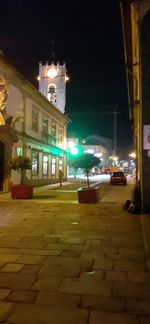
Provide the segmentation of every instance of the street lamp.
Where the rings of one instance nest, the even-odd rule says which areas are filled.
[[[136,157],[136,153],[134,152],[133,152],[129,154],[129,158],[130,157],[133,159],[137,158]]]
[[[71,160],[72,159],[76,158],[82,155],[83,153],[82,147],[80,145],[76,145],[75,143],[75,145],[70,147],[68,151],[68,156]]]

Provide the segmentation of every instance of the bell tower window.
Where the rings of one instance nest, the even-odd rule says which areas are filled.
[[[48,91],[47,96],[49,101],[53,103],[56,103],[56,99],[57,95],[56,86],[55,84],[49,84],[48,89]]]

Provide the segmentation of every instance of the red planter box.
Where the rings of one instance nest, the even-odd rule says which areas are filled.
[[[14,199],[27,199],[32,198],[33,194],[33,187],[29,185],[14,185],[12,186],[11,187],[11,197]]]
[[[96,188],[80,188],[78,191],[78,199],[79,203],[97,203],[99,201],[100,197],[100,188],[98,187],[94,187]]]

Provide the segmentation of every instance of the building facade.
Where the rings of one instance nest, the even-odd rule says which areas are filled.
[[[32,160],[32,170],[26,170],[26,182],[35,185],[42,185],[58,181],[58,172],[60,168],[63,172],[65,179],[66,177],[67,167],[66,156],[67,142],[66,137],[68,118],[49,101],[29,82],[15,69],[9,64],[3,54],[0,57],[0,95],[1,99],[0,104],[0,160],[1,164],[0,177],[0,191],[9,191],[10,183],[15,184],[20,182],[20,177],[17,172],[9,169],[8,164],[9,159],[18,155],[27,156]]]
[[[150,108],[150,67],[150,0],[135,1],[127,0],[121,0],[121,12],[123,31],[126,70],[129,106],[129,116],[133,123],[134,140],[137,158],[136,187],[139,186],[139,193],[141,197],[142,212],[150,212],[150,201],[149,197],[150,187]]]

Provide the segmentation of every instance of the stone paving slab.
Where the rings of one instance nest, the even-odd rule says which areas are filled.
[[[64,307],[53,307],[48,305],[34,304],[18,304],[12,313],[9,318],[10,323],[23,324],[38,324],[42,323],[44,324],[48,323],[57,324],[87,324],[89,313],[89,311],[84,309]]]
[[[126,308],[125,300],[117,298],[112,297],[88,296],[82,296],[81,299],[81,306],[84,308],[96,310],[108,312],[124,312]]]
[[[104,296],[112,296],[112,284],[111,282],[101,281],[100,280],[91,276],[86,276],[88,277],[74,278],[75,279],[70,278],[64,279],[58,290],[58,291],[63,292],[83,295]]]
[[[61,294],[57,292],[57,293],[44,292],[40,292],[36,301],[37,303],[54,306],[69,307],[74,307],[78,308],[78,307],[80,303],[80,296],[75,294],[67,294],[63,293]]]
[[[90,316],[89,323],[90,324],[107,324],[114,323],[121,324],[139,324],[139,322],[137,318],[135,316],[123,314],[105,313],[96,311],[92,311]]]
[[[0,302],[0,322],[2,323],[6,323],[4,322],[8,317],[9,315],[13,310],[15,306],[15,304],[13,305],[12,303],[6,302],[8,303],[4,302]]]
[[[36,275],[30,274],[16,273],[12,273],[4,272],[0,274],[0,287],[3,288],[21,289],[30,289],[31,285],[34,283],[37,278]]]

